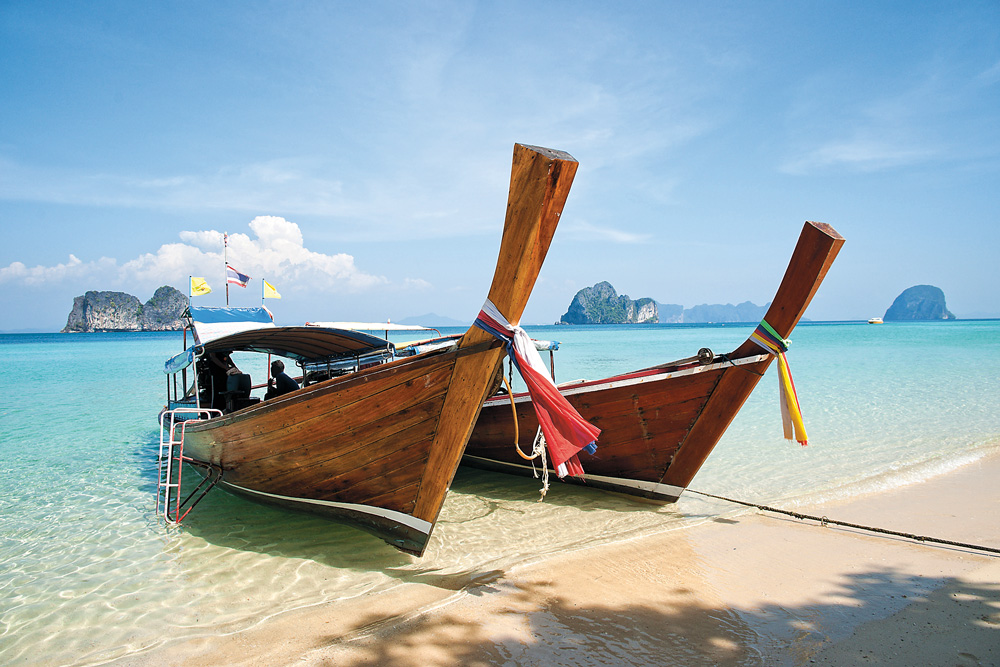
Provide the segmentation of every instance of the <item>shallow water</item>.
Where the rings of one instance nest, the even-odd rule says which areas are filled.
[[[424,559],[408,557],[355,528],[261,506],[215,490],[180,527],[166,528],[153,516],[158,435],[155,419],[164,397],[163,361],[181,348],[178,334],[0,335],[0,507],[0,662],[7,664],[95,664],[179,638],[236,631],[282,611],[388,592],[403,582],[419,581],[451,590],[547,555],[672,529],[711,518],[730,508],[688,494],[675,506],[659,507],[592,489],[554,483],[544,503],[538,503],[539,481],[460,469]],[[1000,448],[1000,321],[964,321],[902,324],[811,323],[798,326],[788,355],[811,439],[808,448],[782,440],[775,371],[770,369],[694,482],[692,489],[785,507],[855,495],[911,483],[953,468]],[[721,353],[735,348],[752,330],[751,326],[658,326],[528,327],[532,336],[562,341],[556,362],[557,379],[597,378],[695,354],[703,345]]]

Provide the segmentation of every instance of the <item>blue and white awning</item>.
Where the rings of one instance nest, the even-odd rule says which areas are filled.
[[[194,325],[195,339],[198,344],[203,344],[220,337],[249,330],[275,327],[274,323],[270,314],[265,307],[204,307],[190,306],[189,311]]]

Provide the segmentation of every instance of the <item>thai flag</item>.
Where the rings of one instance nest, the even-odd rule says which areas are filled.
[[[251,277],[240,272],[230,265],[226,264],[227,283],[241,286],[245,288]]]
[[[525,382],[549,450],[553,464],[558,476],[582,476],[584,472],[577,455],[579,451],[585,450],[592,455],[596,450],[596,440],[601,431],[583,418],[558,390],[547,373],[543,363],[526,332],[518,326],[510,324],[491,301],[487,300],[473,325],[488,332],[505,343],[509,356]]]

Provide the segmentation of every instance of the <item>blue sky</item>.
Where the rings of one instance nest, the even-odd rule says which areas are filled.
[[[231,288],[232,305],[259,305],[261,277],[276,285],[284,298],[269,303],[281,325],[311,320],[396,320],[429,312],[469,321],[479,311],[492,275],[505,208],[512,147],[516,141],[566,150],[581,162],[559,229],[522,323],[550,323],[563,314],[577,290],[607,279],[623,294],[685,305],[770,301],[804,220],[830,222],[848,241],[806,316],[812,319],[862,319],[882,314],[902,290],[917,283],[938,285],[958,317],[1000,316],[997,259],[1000,237],[1000,6],[997,2],[453,2],[114,2],[52,3],[0,0],[0,330],[59,330],[76,296],[87,290],[122,290],[146,300],[163,283],[186,291],[188,275],[205,276],[215,292],[198,300],[204,306],[224,303],[221,233],[230,233],[229,262],[253,277],[249,289]]]

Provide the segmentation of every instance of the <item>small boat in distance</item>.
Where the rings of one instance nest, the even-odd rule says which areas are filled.
[[[773,354],[757,343],[762,333],[783,344],[802,316],[845,240],[831,227],[823,223],[806,222],[781,283],[759,329],[732,353],[717,355],[705,347],[692,357],[613,377],[558,385],[560,392],[583,418],[602,430],[595,454],[580,453],[579,458],[585,472],[582,478],[567,477],[563,480],[663,502],[675,502],[701,467],[773,359]],[[538,424],[528,394],[495,394],[486,401],[466,449],[462,464],[521,475],[534,475],[534,466],[524,451],[532,452]]]
[[[875,317],[868,319],[868,323],[871,324],[882,324],[883,322],[883,318],[879,317]]]
[[[162,432],[169,431],[168,460],[193,464],[208,482],[258,501],[319,514],[359,526],[407,553],[423,555],[476,418],[500,367],[504,348],[488,333],[474,326],[456,341],[395,359],[389,341],[357,332],[316,327],[274,327],[262,324],[195,344],[166,364],[168,404],[161,416]],[[508,204],[498,260],[488,299],[512,323],[520,319],[551,242],[578,165],[568,153],[518,144],[514,149]],[[265,401],[248,397],[250,378],[237,371],[208,387],[212,361],[241,350],[290,358],[302,368],[304,387]],[[160,497],[167,519],[183,518],[177,475],[183,466],[177,463],[174,474],[161,472]],[[196,366],[188,383],[187,367]]]

